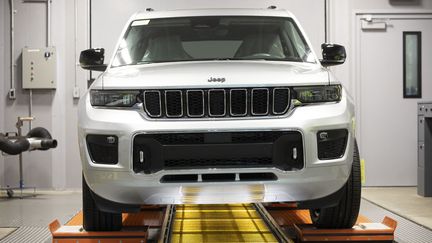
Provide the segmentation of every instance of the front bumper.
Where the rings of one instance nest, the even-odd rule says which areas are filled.
[[[141,110],[120,110],[96,109],[90,106],[88,95],[83,98],[80,104],[79,121],[79,139],[83,171],[86,180],[91,189],[101,197],[111,201],[127,204],[171,204],[194,203],[227,203],[250,202],[295,201],[306,201],[326,197],[342,188],[350,174],[354,144],[353,118],[354,114],[352,102],[344,94],[341,102],[337,103],[298,107],[286,117],[280,118],[272,118],[213,120],[155,120],[147,119]],[[303,135],[304,157],[304,168],[297,171],[285,171],[275,168],[235,168],[180,170],[170,171],[162,170],[152,174],[137,173],[133,172],[133,154],[132,149],[134,136],[138,134],[153,133],[194,132],[213,132],[264,131],[270,131],[280,130],[287,131],[299,131]],[[220,173],[274,173],[279,180],[273,181],[254,181],[175,183],[164,184],[159,181],[164,175],[177,174],[191,174]],[[119,163],[114,165],[97,164],[92,161],[88,152],[85,139],[87,134],[99,134],[114,135],[118,136],[119,156]],[[319,160],[317,149],[317,131],[334,129],[345,129],[349,130],[346,151],[342,158],[327,160]]]

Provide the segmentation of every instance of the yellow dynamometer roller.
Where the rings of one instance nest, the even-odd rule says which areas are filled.
[[[213,242],[278,242],[274,235],[252,204],[221,204],[217,205],[176,205],[175,218],[172,226],[171,233],[171,243]]]

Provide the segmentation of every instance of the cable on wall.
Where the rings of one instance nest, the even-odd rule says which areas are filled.
[[[89,22],[89,48],[92,48],[92,0],[89,0],[89,4],[88,8],[89,10],[88,14]],[[88,86],[90,86],[92,78],[92,71],[89,71],[89,79]]]
[[[14,32],[15,24],[14,16],[15,12],[14,5],[14,0],[9,0],[10,6],[10,74],[10,88],[9,93],[8,95],[9,99],[13,100],[16,98],[15,83],[15,75],[14,70],[15,72],[14,53]]]
[[[75,47],[74,55],[74,61],[75,65],[74,70],[74,88],[78,87],[77,86],[77,64],[78,66],[77,59],[77,36],[78,32],[77,27],[78,16],[77,11],[78,13],[77,6],[77,0],[74,0],[74,49]]]
[[[324,33],[325,43],[328,43],[328,13],[329,9],[328,7],[329,3],[328,5],[328,0],[324,0]]]

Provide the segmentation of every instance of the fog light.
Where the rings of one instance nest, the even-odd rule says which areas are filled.
[[[86,139],[89,153],[93,163],[106,164],[118,164],[118,140],[117,136],[113,135],[87,135]]]

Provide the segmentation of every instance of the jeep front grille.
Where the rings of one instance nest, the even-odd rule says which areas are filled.
[[[275,88],[242,88],[220,89],[159,90],[147,90],[143,92],[143,105],[145,113],[152,118],[213,118],[236,117],[267,116],[277,116],[286,114],[290,106],[290,89],[286,87],[277,87]]]

